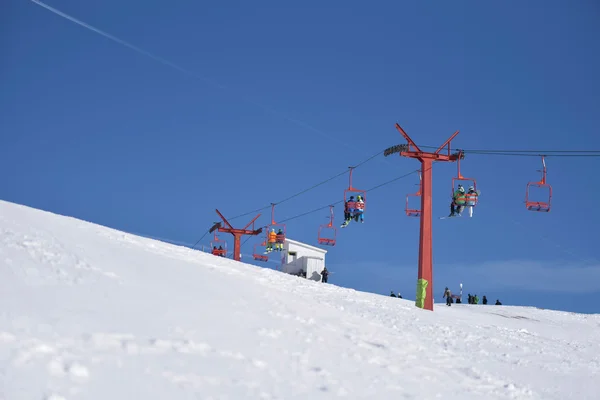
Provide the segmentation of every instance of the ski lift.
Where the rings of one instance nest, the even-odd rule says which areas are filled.
[[[451,195],[453,196],[455,192],[460,184],[461,183],[456,183],[461,181],[468,182],[472,182],[472,185],[476,192],[477,190],[476,180],[472,178],[469,178],[462,176],[460,166],[460,160],[465,158],[464,157],[464,153],[462,150],[458,150],[459,155],[457,159],[457,176],[452,178],[452,191]],[[475,201],[476,203],[476,198]]]
[[[218,256],[227,257],[227,242],[224,240],[219,239],[215,229],[214,233],[214,237],[213,240],[210,245],[211,245],[211,253],[214,255]],[[219,244],[222,243],[223,245]],[[223,248],[218,248],[221,247]]]
[[[536,182],[527,182],[525,201],[526,206],[527,210],[531,211],[544,212],[549,212],[551,207],[552,189],[551,185],[546,183],[546,171],[545,156],[541,156],[543,169],[537,171],[542,172],[542,177],[540,181]],[[529,198],[531,193],[530,191],[532,187],[547,188],[548,194],[547,201],[533,201]]]
[[[285,243],[286,233],[286,228],[285,224],[279,224],[275,222],[274,215],[274,211],[275,203],[271,203],[272,207],[271,218],[271,223],[267,228],[267,235],[266,240],[268,241],[269,232],[272,228],[273,230],[277,227],[280,231],[281,229],[282,233],[277,233],[276,238],[276,242],[277,244],[281,244]]]
[[[318,236],[318,243],[324,245],[328,245],[335,246],[336,241],[337,227],[333,226],[334,214],[333,209],[334,205],[330,205],[330,221],[328,224],[324,224],[319,227]],[[326,237],[322,236],[323,229],[332,230],[332,237]]]
[[[409,205],[409,198],[414,197],[421,197],[422,185],[422,181],[421,170],[419,174],[420,181],[418,185],[419,187],[418,191],[415,193],[408,194],[406,197],[406,204],[405,211],[407,216],[412,217],[419,217],[421,214],[420,206],[419,208],[410,208]]]
[[[268,256],[265,254],[261,253],[258,249],[258,247],[262,248],[264,247],[266,252],[266,244],[267,240],[266,238],[261,242],[257,243],[254,245],[253,258],[255,260],[264,262],[268,261]]]
[[[357,214],[356,211],[351,213],[353,218],[355,215],[364,213],[366,206],[366,191],[364,190],[357,189],[352,186],[352,175],[354,167],[349,167],[350,171],[349,176],[349,187],[344,191],[344,195],[345,213],[347,209],[358,209],[359,211]],[[352,201],[348,201],[349,196],[347,195],[350,193],[357,193],[362,196],[362,202]]]
[[[477,188],[476,180],[473,178],[469,178],[462,176],[460,166],[460,160],[464,158],[464,153],[462,150],[458,150],[457,167],[457,176],[452,178],[452,191],[451,196],[453,197],[455,192],[460,185],[461,187],[460,181],[468,182],[473,183],[468,186],[472,186],[476,194],[465,193],[466,202],[464,206],[469,208],[469,216],[472,217],[474,207],[478,204],[478,200],[480,192]]]

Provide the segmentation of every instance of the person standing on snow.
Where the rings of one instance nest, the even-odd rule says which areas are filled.
[[[446,287],[444,293],[443,298],[446,298],[446,304],[447,306],[451,306],[452,300],[452,296],[451,292],[448,287]]]

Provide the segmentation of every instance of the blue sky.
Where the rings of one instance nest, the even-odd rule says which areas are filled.
[[[452,147],[468,149],[521,150],[599,150],[600,94],[599,4],[593,1],[409,2],[305,1],[291,5],[276,1],[237,1],[205,2],[49,0],[46,4],[168,61],[168,66],[59,16],[29,1],[7,0],[1,18],[0,167],[4,171],[0,198],[136,233],[193,245],[218,218],[215,207],[229,217],[270,205],[330,177],[392,145],[405,142],[393,126],[397,121],[420,145],[437,146],[456,130],[461,130]],[[600,222],[597,157],[547,157],[548,179],[555,189],[551,213],[526,212],[523,202],[526,182],[539,179],[540,158],[468,154],[462,165],[463,175],[475,177],[483,195],[472,219],[434,220],[434,292],[439,303],[445,286],[487,296],[491,301],[583,312],[600,312],[600,256],[596,228]],[[338,231],[338,244],[327,253],[332,283],[387,295],[391,289],[413,299],[417,276],[419,219],[404,216],[405,195],[416,190],[419,176],[414,174],[369,193],[365,223]],[[277,221],[341,200],[349,178],[344,175],[276,207]],[[354,186],[365,190],[419,168],[417,160],[379,156],[354,171]],[[456,174],[456,164],[439,163],[433,169],[434,216],[447,215],[452,176]],[[288,237],[315,244],[318,225],[327,222],[328,209],[287,222]],[[243,227],[254,215],[250,215],[231,221]],[[257,239],[250,239],[242,250],[249,255]],[[336,226],[342,221],[342,208],[336,206]],[[260,224],[269,223],[269,208],[260,217]]]

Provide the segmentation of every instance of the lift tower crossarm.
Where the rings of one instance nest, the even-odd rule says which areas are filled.
[[[400,152],[401,156],[420,159],[430,159],[434,161],[456,161],[458,158],[458,154],[451,154],[451,141],[460,133],[457,131],[451,136],[434,152],[423,152],[403,129],[400,125],[396,123],[396,128],[408,142],[408,146],[406,150]],[[440,154],[440,151],[446,147],[447,147],[447,154]]]

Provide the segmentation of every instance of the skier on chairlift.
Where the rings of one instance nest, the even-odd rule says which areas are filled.
[[[354,196],[350,196],[348,200],[345,202],[344,213],[344,221],[341,225],[340,227],[343,228],[347,226],[350,222],[353,217],[354,210],[356,202],[354,199]]]
[[[461,216],[461,212],[463,211],[466,201],[465,190],[463,186],[459,184],[457,190],[454,192],[450,208],[451,210],[449,217],[455,217],[456,215]]]
[[[360,194],[359,196],[358,194],[356,204],[355,202],[354,218],[357,223],[360,219],[361,224],[362,223],[364,222],[364,207],[365,205],[364,200]]]
[[[478,195],[479,195],[478,191],[475,190],[474,186],[470,186],[466,195],[466,205],[469,209],[469,217],[473,217],[473,211],[474,207],[477,203]]]
[[[272,228],[268,235],[266,248],[266,252],[264,253],[270,253],[272,250],[273,252],[273,246],[276,242],[276,239],[277,235],[274,228]]]
[[[350,222],[353,218],[358,223],[359,219],[362,224],[364,221],[364,211],[365,203],[363,197],[360,195],[358,195],[356,200],[354,200],[354,196],[350,196],[348,200],[345,204],[344,217],[344,221],[341,225],[341,228],[345,228]]]
[[[277,233],[276,236],[276,241],[275,248],[276,246],[276,251],[283,251],[283,247],[285,240],[285,236],[281,228],[279,228]]]

